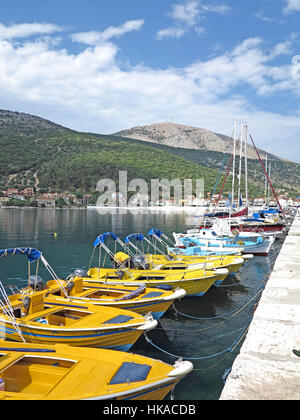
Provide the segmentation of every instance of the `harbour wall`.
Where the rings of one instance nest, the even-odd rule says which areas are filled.
[[[294,220],[287,235],[274,265],[273,269],[254,314],[246,337],[239,354],[236,358],[221,394],[220,400],[300,400],[300,358],[293,353],[293,349],[300,350],[300,219],[299,214]]]

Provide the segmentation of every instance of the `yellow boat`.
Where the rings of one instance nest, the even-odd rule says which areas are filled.
[[[80,303],[72,302],[62,283],[60,287],[68,299],[59,302],[54,295],[46,293],[43,287],[37,292],[38,277],[36,269],[33,287],[29,287],[8,296],[0,281],[0,338],[16,341],[50,344],[58,342],[76,346],[83,346],[109,348],[126,351],[130,349],[143,332],[154,328],[157,324],[150,313],[144,316],[135,312],[111,307],[97,306],[87,302]],[[16,254],[26,255],[28,259],[28,276],[30,281],[30,266],[32,262],[37,262],[37,268],[40,259],[59,285],[59,281],[53,270],[47,262],[41,252],[33,248],[23,247],[0,250],[0,258]]]
[[[132,311],[127,311],[110,307],[96,306],[88,303],[60,302],[52,295],[44,296],[44,291],[35,292],[30,287],[19,293],[8,296],[8,302],[0,307],[0,338],[17,341],[21,341],[21,337],[16,330],[15,326],[18,328],[26,342],[52,344],[57,342],[77,346],[100,347],[126,351],[130,349],[144,331],[150,330],[157,325],[157,321],[150,316],[145,317]]]
[[[166,270],[139,268],[128,268],[122,263],[129,259],[129,255],[122,252],[112,253],[105,243],[108,238],[118,242],[123,246],[124,244],[119,240],[118,236],[111,232],[107,232],[98,236],[94,242],[94,250],[99,247],[99,260],[102,248],[108,254],[113,262],[119,268],[102,268],[98,267],[90,268],[87,273],[88,278],[83,278],[84,285],[93,285],[104,282],[109,285],[117,285],[121,284],[126,286],[146,284],[147,287],[171,287],[172,291],[177,288],[184,289],[188,295],[203,296],[213,284],[217,285],[225,279],[229,273],[228,269],[223,268],[214,270],[192,269],[186,270],[174,270],[174,272],[169,272],[172,270]]]
[[[231,256],[227,255],[223,256],[205,256],[201,257],[193,256],[192,257],[186,256],[186,258],[180,258],[181,256],[176,255],[176,257],[169,260],[166,256],[158,254],[146,254],[146,261],[150,263],[150,267],[152,268],[164,270],[176,270],[178,269],[183,270],[199,268],[202,269],[209,269],[226,268],[232,273],[238,272],[243,265],[245,260],[240,256]]]
[[[82,277],[77,277],[73,275],[68,281],[56,280],[48,281],[44,289],[45,294],[50,294],[56,299],[61,302],[65,302],[70,299],[73,303],[81,304],[88,303],[105,307],[112,307],[132,311],[144,315],[151,313],[154,319],[160,319],[176,299],[180,299],[186,295],[185,289],[168,290],[149,288],[144,284],[137,286],[109,285],[105,284],[97,285],[90,284]],[[68,299],[64,293],[64,289],[68,294]]]
[[[95,268],[88,269],[88,277],[83,278],[83,284],[87,286],[94,286],[98,284],[117,285],[121,285],[128,286],[146,284],[146,286],[151,288],[156,287],[169,287],[174,291],[176,288],[185,289],[187,296],[202,296],[215,284],[220,284],[227,276],[229,272],[228,269],[206,270],[176,270],[176,272],[172,272],[165,270],[149,270],[127,269],[123,270],[117,269]]]
[[[155,245],[152,243],[140,233],[133,233],[125,237],[124,244],[124,248],[130,255],[130,260],[128,260],[127,265],[131,264],[133,267],[135,264],[146,267],[149,269],[172,270],[181,269],[179,270],[194,269],[207,269],[226,268],[233,273],[238,271],[243,265],[246,260],[253,257],[248,255],[243,256],[242,255],[211,255],[205,256],[193,255],[191,256],[172,253],[162,254],[157,254],[143,253],[132,241],[145,241],[155,249],[156,249]],[[163,234],[161,231],[155,229],[158,233]],[[134,250],[131,252],[130,246]],[[155,230],[153,228],[150,232]]]
[[[15,343],[0,341],[0,400],[119,400],[128,399],[161,400],[170,392],[175,385],[193,369],[192,363],[188,361],[178,361],[172,366],[161,361],[138,355],[110,350],[74,347],[62,344],[56,344],[49,346],[38,344]]]

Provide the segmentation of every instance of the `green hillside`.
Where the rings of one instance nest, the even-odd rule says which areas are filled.
[[[134,178],[142,178],[148,182],[150,192],[150,180],[166,178],[170,181],[174,179],[205,179],[205,192],[211,192],[213,188],[218,175],[218,167],[224,159],[223,153],[208,154],[201,151],[191,151],[156,145],[133,140],[108,136],[77,132],[63,127],[41,118],[26,114],[8,111],[0,110],[0,191],[13,186],[22,189],[26,187],[34,187],[37,192],[69,192],[77,194],[90,193],[97,198],[96,186],[98,181],[104,178],[113,179],[118,185],[119,171],[128,171],[128,182]],[[250,182],[249,189],[250,195],[254,197],[263,193],[263,184]],[[224,189],[226,193],[231,189],[231,178],[229,177]],[[221,177],[218,190],[222,181]]]
[[[128,173],[128,181],[134,178],[141,178],[146,180],[166,178],[170,180],[177,178],[181,179],[190,178],[194,180],[205,177],[205,191],[210,191],[217,175],[215,170],[209,169],[164,150],[158,150],[154,147],[129,141],[73,131],[34,116],[7,111],[0,111],[0,145],[2,152],[0,156],[0,190],[10,187],[24,188],[33,186],[42,192],[50,191],[81,193],[96,193],[96,184],[100,179],[109,178],[118,183],[119,171],[125,169]]]
[[[276,190],[283,190],[289,193],[292,198],[300,195],[300,164],[295,163],[280,159],[268,153],[269,159],[269,164],[271,161],[271,180],[273,185]],[[131,139],[129,140],[138,144],[147,144],[160,150],[166,151],[173,154],[184,158],[190,161],[209,168],[219,171],[224,163],[226,168],[226,163],[230,161],[231,155],[220,152],[208,150],[198,150],[167,146],[162,144],[148,143],[144,141]],[[259,160],[248,159],[248,178],[250,182],[250,195],[255,196],[263,194],[265,178],[264,172]],[[236,160],[236,174],[238,173],[239,167],[238,157]],[[242,161],[242,175],[244,179],[244,161]],[[230,184],[226,183],[225,191],[228,191],[227,186]],[[126,138],[123,137],[116,137],[118,140]]]

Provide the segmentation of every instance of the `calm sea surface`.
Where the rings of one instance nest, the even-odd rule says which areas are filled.
[[[158,327],[147,334],[153,344],[148,343],[142,335],[131,351],[173,364],[180,356],[194,363],[194,370],[175,387],[174,400],[218,400],[224,384],[224,374],[226,375],[239,351],[241,343],[231,351],[253,313],[255,300],[246,305],[263,284],[266,275],[271,268],[281,245],[281,241],[276,241],[269,257],[255,257],[244,265],[238,274],[228,276],[221,288],[212,288],[202,297],[185,298],[175,303],[175,307],[181,314],[176,313],[171,307],[160,321]],[[93,242],[98,235],[111,230],[123,239],[127,234],[135,232],[146,234],[150,228],[155,227],[160,229],[169,236],[174,232],[182,232],[193,218],[186,212],[159,211],[133,214],[128,211],[121,214],[117,209],[115,214],[105,214],[93,209],[0,209],[0,249],[24,246],[36,248],[41,251],[59,277],[64,278],[76,268],[87,268],[92,254]],[[27,258],[20,256],[1,258],[1,281],[5,285],[27,286]],[[45,281],[50,279],[47,271],[40,266],[39,273]],[[32,275],[36,268],[32,265]]]

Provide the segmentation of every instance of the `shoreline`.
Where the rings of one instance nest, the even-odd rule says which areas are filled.
[[[96,206],[74,207],[55,207],[51,206],[47,207],[20,206],[19,206],[0,206],[0,209],[20,209],[22,210],[27,209],[50,210],[48,209],[59,210],[74,210],[72,209],[79,210],[126,210],[155,211],[160,210],[167,211],[174,210],[178,211],[189,210],[197,210],[201,209],[203,210],[207,209],[203,206],[181,206],[183,207],[175,206],[162,206],[144,207],[122,206]]]

